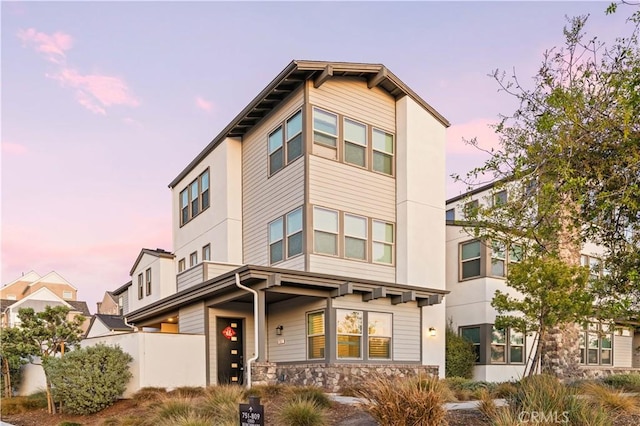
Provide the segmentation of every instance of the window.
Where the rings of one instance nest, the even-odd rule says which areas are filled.
[[[589,268],[590,274],[590,279],[599,279],[602,274],[601,260],[595,257],[586,255],[581,255],[581,266],[585,266]]]
[[[394,224],[373,220],[373,262],[380,263],[393,264]]]
[[[186,268],[186,263],[185,258],[183,258],[179,260],[178,265],[178,272],[181,272],[185,270]]]
[[[465,327],[460,329],[460,335],[467,340],[472,343],[474,352],[476,353],[476,363],[480,362],[480,347],[481,343],[480,336],[480,327]]]
[[[454,221],[455,219],[455,209],[450,209],[446,211],[446,221]]]
[[[363,315],[361,311],[343,310],[337,308],[336,313],[337,341],[337,359],[350,358],[354,358],[358,359],[362,357],[362,353]]]
[[[338,235],[338,212],[318,207],[314,207],[314,252],[323,254],[338,255],[337,239]]]
[[[509,363],[524,363],[524,348],[525,336],[523,332],[520,332],[510,328],[509,335]]]
[[[302,230],[303,226],[302,213],[302,208],[299,208],[291,212],[286,215],[287,243],[287,257],[291,257],[303,253],[303,235]]]
[[[493,204],[494,206],[498,206],[503,205],[507,203],[507,192],[505,189],[493,194]]]
[[[211,259],[211,248],[210,244],[208,244],[204,246],[202,250],[202,257],[203,261],[210,261]]]
[[[475,241],[468,242],[460,244],[461,262],[461,279],[467,279],[481,276],[481,242],[477,240]]]
[[[139,300],[143,298],[143,275],[141,272],[138,276],[138,298]]]
[[[498,329],[494,327],[492,328],[491,349],[491,363],[499,364],[500,363],[524,363],[524,344],[525,340],[524,333],[511,329]]]
[[[333,148],[337,148],[337,138],[338,134],[337,125],[337,115],[335,114],[324,111],[314,107],[313,112],[313,120],[314,142],[315,143],[328,146]]]
[[[503,241],[495,240],[492,241],[491,260],[491,275],[501,277],[506,277],[506,245]]]
[[[612,344],[613,338],[612,329],[608,324],[589,323],[585,330],[580,333],[579,339],[579,343],[581,355],[581,363],[595,365],[612,365],[613,361],[612,354]]]
[[[269,175],[272,175],[284,167],[284,159],[283,136],[283,130],[281,125],[273,132],[269,135],[268,140],[269,162]]]
[[[479,208],[479,204],[478,200],[474,200],[469,202],[464,205],[464,213],[465,219],[468,219],[474,217],[477,213]]]
[[[299,111],[286,121],[286,129],[287,163],[291,162],[302,155],[302,112]]]
[[[63,299],[72,299],[73,295],[72,291],[63,291]]]
[[[151,269],[149,268],[150,269],[146,269],[145,274],[146,290],[146,294],[148,297],[151,293]]]
[[[344,162],[362,167],[366,167],[367,139],[367,126],[346,118],[344,120]]]
[[[392,314],[387,313],[369,312],[367,320],[368,324],[367,330],[368,332],[368,355],[369,359],[391,359],[392,321]]]
[[[390,134],[377,129],[373,129],[373,170],[384,174],[393,175],[393,165],[394,143],[393,135]]]
[[[320,311],[307,314],[307,341],[308,359],[325,359],[325,325],[324,312]]]
[[[210,206],[210,192],[209,188],[210,184],[209,179],[209,170],[206,170],[196,179],[188,185],[185,189],[181,191],[179,196],[180,214],[180,222],[181,226],[185,224]]]
[[[7,295],[7,300],[15,300],[17,299],[15,294],[11,294]]]
[[[123,314],[124,300],[123,296],[121,294],[118,298],[118,315],[122,315]]]
[[[194,252],[190,254],[190,267],[191,267],[195,266],[198,262],[198,259],[197,252]]]
[[[344,215],[345,251],[345,257],[354,259],[365,260],[367,259],[367,219],[363,217],[347,214]]]
[[[279,262],[284,259],[283,225],[283,219],[279,218],[269,224],[269,250],[270,262],[271,264]]]
[[[492,332],[491,347],[491,363],[506,363],[506,331],[503,329],[499,329],[493,328]]]
[[[519,244],[510,244],[509,249],[509,257],[508,259],[509,263],[517,263],[522,261],[523,257],[523,246]]]

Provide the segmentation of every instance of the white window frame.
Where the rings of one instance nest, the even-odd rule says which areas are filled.
[[[302,110],[298,110],[298,111],[291,115],[285,122],[285,135],[284,135],[286,151],[285,156],[286,163],[287,165],[294,161],[298,158],[302,157],[304,153],[304,135],[303,131],[304,123]],[[300,154],[294,157],[290,157],[290,144],[300,135]],[[289,134],[289,130],[290,124],[299,114],[300,118],[300,130],[292,134]]]
[[[140,273],[138,275],[138,300],[141,300],[144,296],[143,279],[143,275],[144,274]]]
[[[395,136],[391,133],[385,131],[374,127],[372,130],[372,163],[371,170],[377,173],[383,174],[389,176],[395,176]],[[375,159],[376,153],[379,155],[390,157],[391,165],[391,171],[389,174],[385,171],[376,169],[375,166]],[[376,148],[375,143],[375,139],[376,133],[380,134],[384,137],[386,143],[386,137],[390,136],[392,140],[392,148],[391,153],[385,149]]]
[[[189,262],[190,267],[196,266],[198,263],[198,253],[199,252],[195,251],[190,254],[190,264]]]
[[[337,149],[340,131],[339,124],[340,126],[338,114],[333,113],[317,107],[313,107],[312,118],[313,143],[329,148],[333,149]],[[316,129],[315,125],[316,115],[317,113],[330,115],[335,117],[335,123],[336,131],[335,135],[327,132],[323,130]],[[335,140],[334,144],[329,144],[322,141],[317,141],[315,137],[316,133],[322,136],[332,138]]]
[[[344,213],[343,217],[344,229],[344,257],[347,259],[361,261],[368,261],[368,218],[363,216],[356,215],[348,213]],[[349,256],[347,249],[348,246],[347,241],[349,239],[357,240],[364,242],[364,257],[362,258]],[[364,221],[364,236],[354,235],[356,234],[350,234],[347,229],[348,218]]]
[[[185,270],[186,268],[186,260],[187,259],[183,258],[179,260],[178,265],[178,271],[179,273]]]
[[[336,336],[335,340],[336,344],[336,359],[343,360],[362,360],[364,351],[363,344],[364,346],[364,312],[360,310],[350,309],[336,309]],[[340,316],[341,312],[346,314],[353,313],[358,313],[360,321],[360,333],[348,332],[339,332],[339,326]],[[340,356],[339,349],[340,351],[340,336],[359,337],[359,355],[356,357],[344,356]]]
[[[355,120],[347,117],[343,117],[343,162],[347,164],[362,168],[367,168],[368,160],[368,126],[365,124]],[[363,153],[363,160],[364,164],[359,164],[351,161],[347,161],[347,145],[350,144],[358,148],[361,148]],[[359,142],[354,140],[348,139],[347,134],[347,129],[348,125],[353,125],[357,127],[362,127],[364,131],[364,142]]]
[[[68,290],[63,290],[63,299],[72,299],[73,297],[73,292]]]
[[[151,295],[152,291],[152,273],[151,268],[147,268],[145,272],[145,292],[146,296],[147,296]]]
[[[482,242],[479,240],[471,240],[460,243],[459,248],[459,280],[464,281],[478,278],[482,276]],[[480,268],[477,275],[466,277],[464,275],[464,263],[470,262],[474,262],[478,260]],[[464,246],[476,243],[479,245],[479,255],[467,259],[463,259]]]
[[[276,264],[286,259],[285,255],[286,251],[284,237],[283,238],[285,224],[283,217],[279,217],[268,224],[268,255],[270,264]],[[272,256],[272,248],[280,242],[280,258],[275,260]],[[273,229],[277,226],[280,229]]]
[[[268,162],[269,176],[273,175],[284,168],[286,164],[285,165],[284,131],[285,131],[284,126],[280,123],[273,131],[269,133],[267,140],[268,140]],[[277,168],[272,168],[272,158],[277,154],[281,159],[281,166]],[[280,136],[278,141],[274,137],[278,132]],[[277,144],[272,147],[272,137]]]
[[[326,359],[326,341],[325,318],[325,311],[321,310],[319,311],[306,312],[306,317],[306,355],[307,359],[312,360],[317,360]],[[323,355],[322,357],[310,357],[310,351],[311,347],[310,343],[310,338],[316,338],[322,336],[324,345],[321,349],[322,349]],[[320,315],[321,317],[322,330],[321,333],[317,333],[309,334],[309,318],[313,315]]]
[[[211,259],[211,246],[212,245],[208,244],[202,247],[202,258],[203,262],[206,261],[210,261]]]
[[[303,232],[304,226],[304,216],[302,207],[300,207],[288,213],[287,213],[285,222],[286,242],[286,249],[285,251],[287,259],[295,257],[300,255],[304,253],[304,236]],[[300,252],[296,253],[290,253],[291,239],[300,233],[301,243]],[[299,214],[300,216],[300,223],[299,228],[290,229],[290,225],[293,221],[291,219],[292,216]]]
[[[210,196],[210,178],[209,169],[206,169],[195,179],[184,188],[179,194],[180,226],[183,226],[202,213],[209,208],[211,203]]]
[[[395,234],[396,230],[394,223],[381,220],[372,219],[372,253],[371,258],[373,263],[387,265],[395,265],[395,242],[396,238]],[[390,225],[392,229],[391,241],[377,239],[375,229],[377,224]],[[382,246],[386,246],[390,247],[391,257],[391,261],[389,262],[376,260],[375,255],[375,249],[377,245]],[[386,231],[385,233],[385,239],[386,237]]]
[[[339,211],[317,206],[314,206],[313,213],[314,217],[313,218],[314,248],[314,253],[329,256],[336,256],[336,257],[340,255],[339,241],[340,225],[340,216]],[[333,235],[335,243],[335,253],[329,253],[322,251],[318,251],[316,246],[318,233],[329,235]],[[317,214],[320,212],[330,213],[335,216],[336,220],[336,227],[335,231],[327,229],[319,229],[316,221],[319,215]]]
[[[389,360],[393,359],[393,314],[389,312],[368,311],[366,317],[366,325],[364,329],[367,333],[367,358],[370,360]],[[389,357],[376,357],[371,355],[371,340],[376,338],[389,339]],[[370,333],[372,322],[372,317],[377,315],[381,315],[388,316],[389,320],[389,332],[386,334],[372,334]]]

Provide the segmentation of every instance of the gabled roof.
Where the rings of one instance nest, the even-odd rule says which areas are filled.
[[[26,283],[31,283],[41,278],[39,274],[32,270],[26,274],[24,274],[20,277],[7,284],[2,287],[4,289],[14,284],[19,282]]]
[[[124,317],[116,315],[97,314],[93,316],[102,322],[105,326],[111,330],[120,331],[128,331],[132,330],[132,327],[126,325],[124,321]]]
[[[172,259],[176,256],[169,252],[159,248],[155,249],[151,249],[143,248],[140,252],[129,273],[131,276],[135,270],[143,256],[146,254],[156,257],[163,258],[168,258]]]
[[[42,287],[35,292],[19,300],[11,300],[3,299],[0,305],[2,310],[3,311],[10,307],[15,308],[23,305],[31,307],[36,311],[42,310],[47,306],[67,306],[70,310],[79,312],[88,317],[91,316],[86,302],[82,301],[70,301],[62,299],[46,287]]]
[[[227,137],[241,137],[249,130],[258,123],[274,108],[283,100],[307,80],[312,79],[317,88],[329,78],[337,76],[346,77],[363,77],[367,79],[369,87],[381,87],[397,99],[408,95],[447,128],[451,123],[439,113],[383,65],[379,64],[294,60],[233,119],[169,185],[171,189],[183,178],[219,144]]]
[[[115,290],[111,292],[113,296],[118,296],[123,293],[132,285],[132,281],[129,281],[120,287]]]
[[[48,283],[53,284],[63,284],[68,286],[77,291],[77,288],[70,283],[58,273],[53,270],[44,276],[32,282],[23,290],[23,294],[25,294],[29,288],[41,283],[44,284]]]
[[[7,308],[17,302],[17,300],[4,299],[0,299],[0,312],[4,312]]]
[[[80,312],[83,316],[88,317],[92,316],[91,315],[89,309],[86,302],[84,301],[65,301],[73,307],[73,310]]]

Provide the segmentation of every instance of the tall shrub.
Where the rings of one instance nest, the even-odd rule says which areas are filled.
[[[451,323],[446,327],[445,344],[445,373],[446,377],[461,377],[469,379],[472,378],[474,364],[475,366],[476,356],[472,343],[457,334],[453,329]]]
[[[131,376],[128,364],[133,360],[130,355],[122,351],[119,346],[98,345],[84,348],[71,352],[60,358],[49,358],[44,366],[52,385],[54,395],[56,399],[63,402],[66,410],[74,414],[89,414],[97,412],[111,405],[122,395]]]

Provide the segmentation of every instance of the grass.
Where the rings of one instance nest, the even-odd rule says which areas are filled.
[[[631,373],[627,374],[621,374],[613,375],[606,377],[602,380],[605,384],[617,389],[620,389],[629,392],[636,392],[640,393],[640,373]]]
[[[134,394],[132,398],[136,403],[141,403],[157,401],[162,398],[166,396],[167,392],[166,388],[156,387],[143,387]]]
[[[586,382],[581,385],[580,390],[582,394],[588,396],[591,403],[599,405],[609,412],[616,414],[628,413],[631,414],[638,412],[638,403],[635,397],[627,395],[625,395],[623,391],[614,389],[604,384],[593,382]]]
[[[205,388],[201,387],[191,387],[187,386],[185,387],[180,387],[173,389],[169,394],[184,398],[194,398],[202,396],[205,394]]]
[[[38,392],[28,396],[20,396],[9,398],[3,398],[0,407],[0,414],[4,416],[6,415],[19,414],[36,409],[47,408],[47,401],[45,392]]]
[[[324,410],[315,400],[302,396],[296,396],[286,401],[278,410],[277,419],[279,425],[288,426],[322,426],[326,424],[326,416]]]

